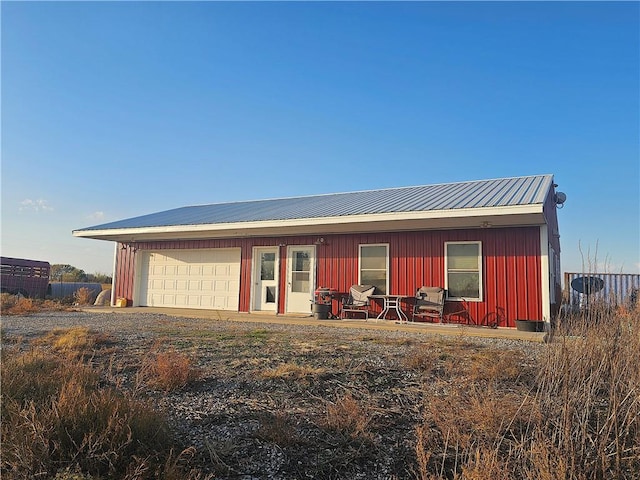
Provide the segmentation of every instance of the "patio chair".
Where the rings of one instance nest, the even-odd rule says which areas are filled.
[[[445,299],[445,290],[440,287],[429,287],[423,286],[416,291],[415,301],[412,316],[412,322],[417,317],[436,319],[441,323],[443,322],[443,315]]]
[[[353,285],[350,289],[348,296],[347,296],[342,299],[342,303],[340,311],[340,318],[344,319],[345,312],[364,314],[365,320],[368,320],[370,303],[369,296],[373,294],[375,290],[375,286],[367,285]]]

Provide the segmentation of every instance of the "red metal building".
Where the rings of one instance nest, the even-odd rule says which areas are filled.
[[[379,293],[413,296],[420,286],[440,286],[446,289],[448,311],[465,309],[469,320],[479,324],[493,319],[503,326],[514,326],[515,319],[550,320],[561,303],[560,251],[557,208],[566,198],[558,191],[551,175],[534,176],[291,198],[186,207],[74,231],[75,236],[115,241],[114,297],[128,298],[128,305],[220,309],[246,312],[269,311],[280,314],[310,313],[313,294],[317,287],[329,287],[345,293],[353,283],[377,285]]]

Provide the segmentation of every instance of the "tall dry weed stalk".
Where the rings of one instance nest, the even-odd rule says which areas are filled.
[[[540,426],[540,432],[553,439],[553,444],[567,464],[569,471],[583,472],[586,478],[633,478],[640,470],[640,312],[612,313],[607,306],[591,306],[588,314],[562,320],[554,341],[550,344],[542,363],[535,396],[542,410],[548,414],[546,423]]]
[[[81,287],[73,294],[74,300],[76,304],[83,306],[89,305],[92,303],[93,293],[89,288],[85,287]]]
[[[416,465],[418,478],[480,479],[487,478],[538,480],[637,479],[640,471],[640,310],[612,312],[610,308],[592,309],[588,313],[560,320],[557,331],[536,362],[519,366],[523,370],[522,383],[486,381],[496,376],[498,370],[492,364],[474,363],[464,381],[454,386],[445,385],[448,395],[427,399],[423,423],[416,430]]]

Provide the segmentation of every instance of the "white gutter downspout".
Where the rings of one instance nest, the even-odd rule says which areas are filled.
[[[113,307],[115,306],[115,288],[116,274],[117,260],[118,246],[118,242],[114,242],[114,250],[113,261],[112,276],[111,291],[110,306]]]
[[[541,289],[542,311],[542,319],[545,323],[545,330],[549,332],[550,326],[551,315],[550,294],[550,288],[549,251],[548,228],[546,224],[540,225],[541,269]]]

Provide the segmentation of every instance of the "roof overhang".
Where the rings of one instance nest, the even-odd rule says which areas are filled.
[[[542,204],[517,206],[391,213],[280,220],[189,225],[156,226],[152,227],[74,230],[72,235],[79,237],[122,242],[230,238],[263,237],[277,237],[299,235],[322,235],[335,234],[453,229],[541,225],[545,223]]]

